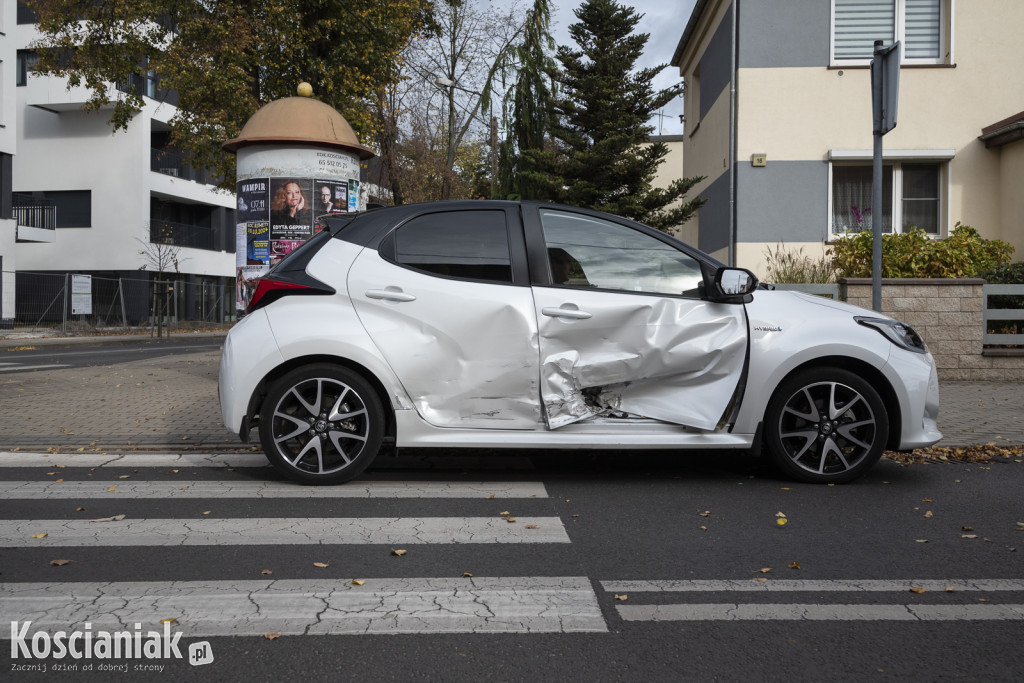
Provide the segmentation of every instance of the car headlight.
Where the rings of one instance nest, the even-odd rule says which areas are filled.
[[[904,323],[894,320],[883,318],[857,316],[853,318],[860,324],[877,330],[896,345],[907,350],[923,354],[928,352],[925,342],[915,330]]]

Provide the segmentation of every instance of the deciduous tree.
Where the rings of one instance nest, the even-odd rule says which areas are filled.
[[[30,0],[42,37],[36,46],[42,55],[40,70],[68,77],[71,86],[86,86],[93,92],[85,108],[96,110],[113,104],[111,123],[115,129],[125,128],[144,104],[141,84],[156,74],[161,89],[176,91],[180,99],[173,119],[171,144],[186,151],[193,166],[209,168],[224,177],[223,186],[234,189],[234,156],[220,151],[222,142],[237,135],[245,121],[261,106],[273,100],[294,94],[298,82],[311,82],[316,97],[339,110],[360,134],[367,135],[373,123],[369,104],[376,89],[400,78],[399,56],[411,38],[429,18],[430,0],[149,0],[119,0],[113,3],[90,0]],[[127,84],[117,89],[109,84]]]

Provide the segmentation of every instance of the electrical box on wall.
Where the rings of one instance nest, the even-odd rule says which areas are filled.
[[[767,163],[767,155],[763,153],[754,153],[751,157],[751,163],[753,167],[765,167]]]

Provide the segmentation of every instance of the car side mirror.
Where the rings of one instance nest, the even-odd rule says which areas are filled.
[[[724,303],[743,303],[749,301],[749,296],[757,289],[759,282],[756,276],[750,271],[746,269],[727,267],[722,267],[715,271],[709,300]]]

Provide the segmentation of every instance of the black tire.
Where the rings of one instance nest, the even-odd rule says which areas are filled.
[[[783,382],[774,392],[765,415],[764,435],[769,454],[776,465],[789,477],[809,483],[846,483],[863,475],[878,461],[885,449],[889,431],[889,420],[882,399],[868,382],[851,372],[839,368],[821,367],[800,371]]]
[[[299,368],[288,373],[273,384],[262,405],[259,430],[262,448],[272,465],[289,479],[306,484],[320,485],[347,482],[362,473],[380,451],[385,421],[380,399],[370,384],[359,374],[346,368],[319,362]]]

